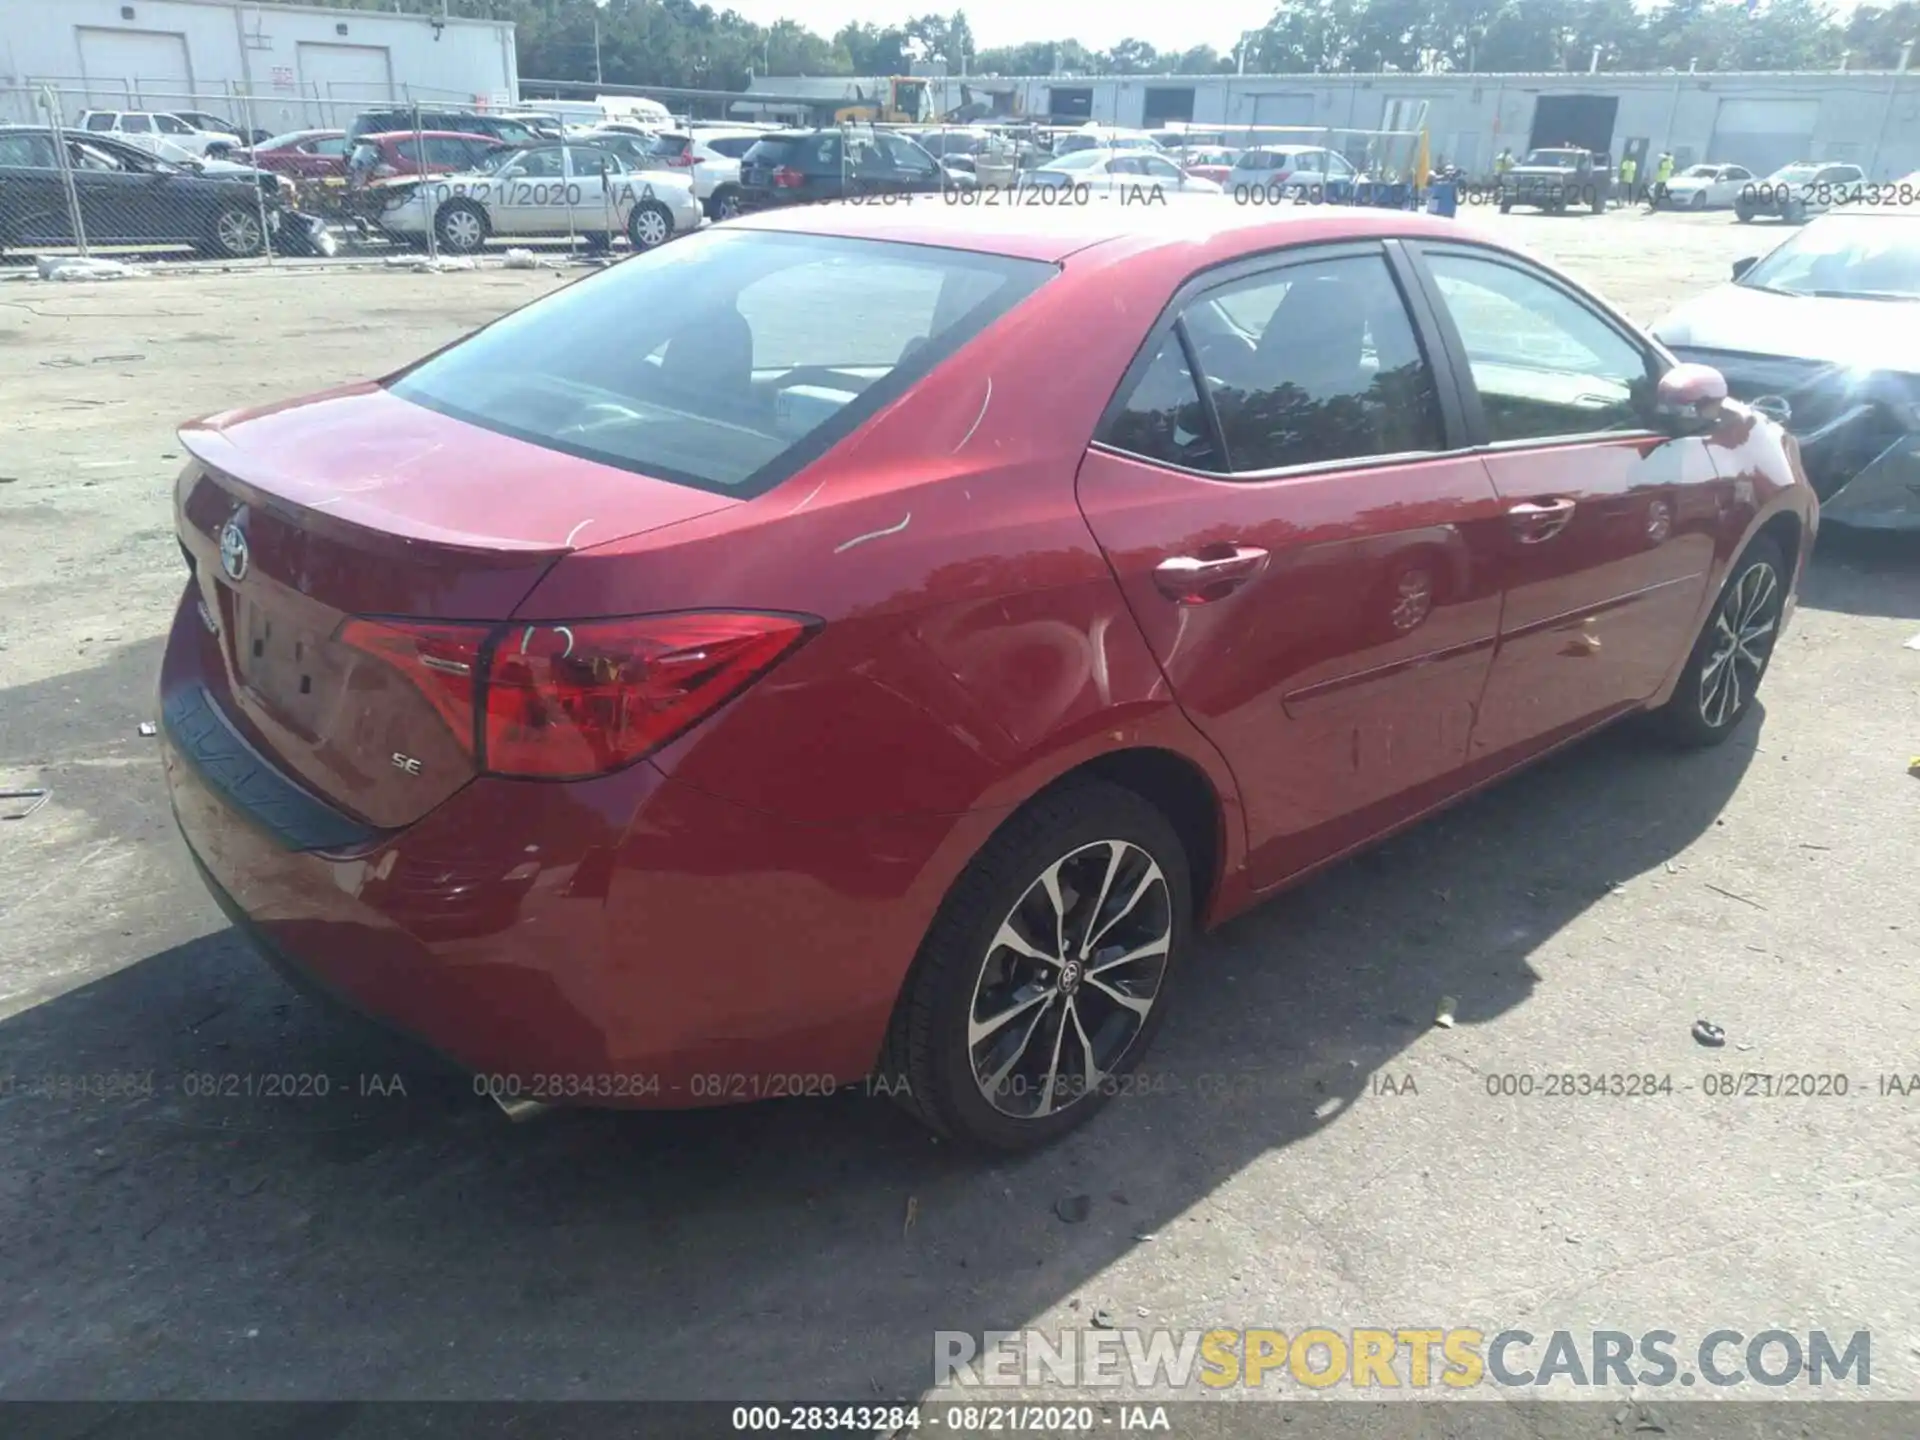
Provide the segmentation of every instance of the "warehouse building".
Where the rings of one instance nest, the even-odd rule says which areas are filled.
[[[1477,173],[1487,171],[1500,150],[1572,143],[1618,155],[1642,142],[1653,153],[1670,148],[1682,164],[1708,160],[1742,164],[1762,174],[1793,160],[1849,161],[1864,166],[1873,178],[1890,179],[1920,170],[1920,74],[1879,72],[1684,72],[1629,74],[1400,74],[1070,77],[945,77],[931,81],[936,115],[967,108],[1055,123],[1094,122],[1149,129],[1175,122],[1246,126],[1396,129],[1417,124],[1422,105],[1433,152]],[[885,80],[761,77],[750,88],[783,95],[885,93]]]
[[[506,106],[519,98],[514,26],[506,23],[333,8],[238,3],[234,0],[0,0],[0,120],[34,118],[39,96],[53,86],[69,121],[82,108],[216,111],[237,116],[250,107],[252,124],[270,131],[343,124],[374,101]]]

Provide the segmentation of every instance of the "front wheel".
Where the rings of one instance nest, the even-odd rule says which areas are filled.
[[[1689,657],[1673,696],[1655,715],[1670,739],[1694,749],[1719,744],[1731,735],[1750,708],[1770,660],[1784,613],[1789,573],[1786,558],[1772,539],[1757,538],[1739,558]]]
[[[1689,200],[1689,208],[1695,211],[1704,211],[1707,207],[1707,194],[1703,191],[1696,191]]]
[[[635,206],[628,222],[628,237],[634,250],[639,251],[655,249],[672,237],[674,226],[672,213],[658,201],[648,200]]]
[[[1104,782],[1072,782],[1033,803],[996,833],[955,885],[929,929],[895,1010],[880,1071],[891,1092],[940,1133],[996,1149],[1019,1152],[1046,1144],[1090,1118],[1141,1060],[1163,1016],[1168,985],[1186,948],[1191,922],[1189,863],[1177,833],[1162,812],[1133,791]]]
[[[469,255],[479,252],[485,245],[490,230],[487,215],[479,206],[468,200],[456,199],[442,206],[434,218],[434,223],[439,249],[453,255]]]
[[[247,258],[261,254],[266,246],[265,233],[258,211],[238,204],[222,207],[215,218],[210,237],[209,251],[225,258]]]
[[[1751,223],[1755,217],[1755,211],[1743,204],[1736,204],[1735,211],[1735,217],[1738,223],[1746,224]]]

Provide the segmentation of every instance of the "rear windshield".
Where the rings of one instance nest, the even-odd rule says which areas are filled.
[[[682,134],[663,133],[652,136],[644,145],[648,153],[661,158],[672,158],[680,156],[687,150],[690,138]]]
[[[840,136],[837,131],[813,134],[773,136],[761,139],[750,146],[742,161],[758,166],[789,166],[812,172],[833,171],[839,169]]]
[[[703,232],[606,270],[504,318],[389,381],[392,394],[463,421],[541,446],[692,486],[743,497],[761,493],[822,453],[1057,272],[1042,262],[890,242],[719,229]]]

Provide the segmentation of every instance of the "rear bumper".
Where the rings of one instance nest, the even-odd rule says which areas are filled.
[[[810,1092],[869,1074],[906,971],[954,870],[987,833],[995,816],[903,817],[846,826],[798,825],[715,798],[644,763],[595,781],[555,784],[477,778],[416,823],[397,831],[373,831],[302,790],[257,752],[225,762],[194,726],[230,725],[172,645],[163,679],[161,757],[177,825],[213,896],[279,970],[430,1047],[521,1099],[635,1107],[688,1107]]]

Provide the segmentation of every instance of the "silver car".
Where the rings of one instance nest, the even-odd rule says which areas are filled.
[[[636,171],[604,147],[578,144],[551,144],[499,151],[472,171],[388,183],[379,228],[403,240],[424,242],[430,228],[441,250],[457,255],[476,253],[492,238],[583,236],[596,248],[609,248],[615,236],[624,234],[635,249],[650,249],[699,228],[703,217],[689,178],[666,171]]]
[[[1920,209],[1860,206],[1820,216],[1764,257],[1735,261],[1732,281],[1682,305],[1653,327],[1653,333],[1680,358],[1713,366],[1725,376],[1730,393],[1789,429],[1796,438],[1826,522],[1876,529],[1920,529],[1920,336],[1911,325],[1920,297]]]

